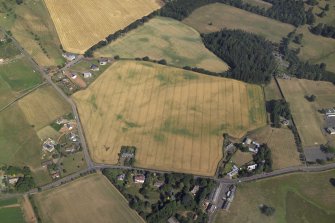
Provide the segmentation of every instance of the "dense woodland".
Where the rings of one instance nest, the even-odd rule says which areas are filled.
[[[5,175],[13,176],[17,176],[19,178],[17,182],[14,186],[15,191],[14,191],[10,188],[8,192],[26,192],[32,189],[36,186],[30,170],[29,167],[26,166],[22,168],[14,166],[5,166],[1,167],[1,170],[4,171]]]
[[[262,37],[253,34],[238,30],[221,30],[223,31],[207,34],[203,34],[202,36],[205,46],[228,64],[231,69],[228,73],[229,77],[240,80],[253,83],[268,83],[271,79],[271,77],[276,67],[276,62],[272,53],[274,49],[273,45]]]
[[[314,17],[313,13],[309,10],[305,11],[304,4],[302,0],[264,0],[274,5],[267,10],[258,6],[251,5],[240,0],[169,0],[166,4],[160,11],[160,15],[173,18],[178,20],[182,20],[192,13],[196,9],[202,6],[212,3],[223,3],[229,5],[248,11],[261,15],[265,16],[287,23],[289,23],[295,26],[299,26],[314,21]]]

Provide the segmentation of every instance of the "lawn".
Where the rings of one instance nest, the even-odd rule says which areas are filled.
[[[67,155],[67,157],[63,157],[60,162],[62,164],[61,166],[62,170],[67,170],[61,175],[65,176],[69,175],[73,173],[81,170],[87,167],[86,162],[84,158],[84,155],[82,151],[81,151],[74,154]]]
[[[0,200],[0,219],[1,223],[24,223],[25,221],[19,204],[17,198],[13,198],[13,199]]]
[[[65,0],[45,0],[45,2],[52,18],[62,44],[65,50],[76,53],[83,53],[92,46],[115,32],[124,28],[136,20],[141,18],[160,8],[159,2],[155,0],[130,0],[126,1],[122,0],[75,0],[71,1]]]
[[[321,131],[324,125],[323,115],[317,111],[323,108],[334,107],[335,105],[335,89],[334,85],[328,82],[304,80],[302,79],[297,79],[285,80],[279,79],[280,86],[284,94],[285,98],[290,104],[291,111],[300,136],[304,147],[324,144],[328,141]],[[311,95],[314,94],[317,98],[315,102],[309,102],[305,99],[305,95]]]
[[[294,174],[263,180],[250,183],[245,183],[238,185],[235,198],[230,208],[229,212],[223,211],[219,211],[214,222],[225,222],[234,223],[247,222],[251,223],[255,222],[265,222],[270,223],[275,222],[298,223],[312,223],[316,222],[331,223],[335,217],[335,192],[334,187],[330,184],[329,179],[335,176],[335,171],[328,172],[303,174]],[[274,215],[270,217],[263,215],[259,210],[259,206],[263,204],[274,207],[276,211]]]
[[[25,115],[27,120],[30,125],[33,125],[36,130],[37,131],[46,126],[50,124],[57,119],[62,116],[71,112],[71,107],[64,98],[62,98],[56,90],[51,86],[43,86],[23,98],[24,99],[19,100],[19,105]]]
[[[38,210],[39,215],[43,222],[57,223],[70,222],[74,223],[97,222],[103,222],[120,223],[118,222],[130,223],[145,222],[134,210],[130,209],[126,200],[112,184],[101,174],[93,174],[76,180],[70,183],[51,190],[46,191],[34,195],[33,198]]]
[[[12,90],[17,92],[25,90],[33,87],[40,83],[41,83],[41,79],[40,74],[32,69],[30,64],[27,59],[23,58],[15,60],[13,62],[6,64],[0,66],[1,67],[0,72],[0,77],[5,81],[6,81]]]
[[[77,105],[92,157],[97,162],[116,164],[118,158],[118,154],[122,145],[133,145],[137,147],[135,165],[142,167],[191,173],[203,175],[213,175],[217,164],[222,156],[222,134],[226,132],[235,137],[241,137],[248,131],[264,126],[266,122],[265,107],[262,88],[256,85],[252,85],[231,79],[215,77],[146,62],[124,61],[117,61],[91,85],[85,90],[75,93],[73,97]]]
[[[47,66],[52,66],[64,63],[64,60],[61,55],[60,42],[54,26],[43,0],[35,1],[37,0],[25,0],[23,4],[17,5],[14,1],[0,0],[3,8],[3,2],[5,2],[6,8],[1,9],[7,13],[0,13],[0,25],[11,31],[20,44],[27,50],[40,65]]]
[[[195,67],[200,67],[215,72],[222,72],[229,69],[229,66],[207,49],[205,47],[198,32],[192,28],[178,21],[169,18],[161,17],[155,17],[140,27],[114,42],[96,51],[95,56],[113,56],[118,55],[122,58],[141,58],[146,56],[156,60],[165,59],[170,64],[180,67],[188,66]]]
[[[281,38],[285,36],[290,32],[294,30],[294,26],[287,24],[265,17],[240,9],[220,3],[216,3],[203,6],[196,10],[188,17],[182,21],[186,24],[196,29],[201,33],[207,33],[219,31],[223,28],[234,29],[239,29],[254,33],[262,36],[274,42],[280,43]]]

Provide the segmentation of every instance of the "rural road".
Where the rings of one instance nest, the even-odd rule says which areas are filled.
[[[74,117],[75,117],[77,124],[78,134],[80,138],[81,142],[81,147],[82,145],[84,155],[88,168],[92,168],[95,166],[94,165],[90,157],[83,131],[79,116],[76,105],[75,104],[72,99],[65,94],[51,79],[52,78],[48,75],[47,75],[43,68],[39,66],[36,62],[31,56],[16,40],[16,39],[9,35],[1,28],[0,27],[0,31],[2,31],[6,36],[12,40],[14,44],[21,52],[30,61],[33,66],[33,68],[40,72],[42,76],[61,96],[71,105]],[[76,58],[80,60],[83,58],[81,57]]]
[[[106,168],[110,168],[142,170],[151,172],[168,173],[172,173],[168,171],[162,171],[140,168],[133,167],[112,165],[106,164],[95,164],[92,160],[89,153],[84,134],[77,108],[73,100],[69,97],[52,81],[50,76],[46,74],[42,67],[40,67],[27,51],[26,52],[14,38],[6,33],[0,27],[0,31],[4,32],[6,36],[12,39],[14,43],[17,47],[30,61],[35,69],[39,71],[47,82],[71,105],[74,116],[77,122],[78,130],[79,137],[80,137],[84,155],[87,165],[87,169],[82,170],[46,185],[40,188],[43,190],[45,190],[62,185],[63,184],[72,181],[72,179],[80,177],[82,174],[87,173],[94,170],[100,170]],[[274,171],[269,173],[265,173],[254,175],[249,177],[245,177],[234,179],[218,179],[214,177],[206,177],[216,181],[219,183],[231,184],[235,184],[243,182],[248,182],[287,174],[291,173],[304,172],[319,172],[334,169],[335,167],[335,163],[318,166],[304,166],[290,167]],[[80,56],[77,59],[67,65],[67,68],[79,62],[84,57]],[[28,193],[35,193],[39,190],[35,189]],[[205,177],[203,176],[194,176],[197,177]]]

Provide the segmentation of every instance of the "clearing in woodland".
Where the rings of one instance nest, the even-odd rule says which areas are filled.
[[[39,215],[43,222],[57,223],[70,222],[74,223],[103,222],[120,223],[118,222],[131,223],[144,223],[144,220],[133,210],[129,208],[127,201],[111,183],[101,174],[93,174],[81,178],[70,183],[51,190],[36,194],[33,196],[34,202],[38,209]]]
[[[253,223],[263,222],[272,223],[284,222],[289,223],[312,223],[316,222],[329,223],[333,223],[335,216],[335,193],[334,186],[330,183],[330,179],[335,177],[335,170],[319,173],[302,173],[289,175],[247,183],[239,184],[237,192],[233,203],[228,211],[219,210],[214,222],[221,223],[221,222],[238,223],[244,222]],[[260,208],[261,205],[267,205],[275,208],[275,212],[273,216],[267,216],[261,213]]]
[[[203,75],[189,71],[146,62],[124,61],[117,61],[91,85],[86,89],[73,95],[76,102],[87,139],[92,157],[96,162],[116,164],[121,145],[137,146],[135,165],[141,167],[192,173],[202,175],[214,175],[218,161],[222,158],[222,134],[226,132],[235,137],[242,137],[246,132],[266,125],[266,114],[262,88],[256,85],[247,84],[236,80]]]
[[[95,56],[111,57],[112,56],[118,55],[122,58],[141,58],[146,56],[156,60],[165,59],[170,64],[180,67],[188,66],[193,67],[198,67],[215,72],[223,72],[229,69],[228,65],[216,56],[205,47],[198,32],[192,28],[178,21],[169,18],[161,17],[155,17],[140,27],[108,45],[96,51]]]
[[[216,4],[211,4],[201,7],[193,12],[190,16],[183,20],[184,23],[196,29],[201,33],[207,33],[219,31],[223,28],[234,29],[239,29],[244,30],[248,32],[254,33],[264,37],[274,42],[279,43],[283,36],[285,36],[290,32],[294,30],[294,26],[287,24],[262,16],[234,7],[219,3],[214,3]]]
[[[294,79],[288,80],[278,79],[279,83],[284,95],[286,100],[289,102],[291,111],[300,136],[304,147],[325,144],[327,140],[326,136],[322,132],[322,128],[324,128],[324,124],[323,115],[317,111],[326,108],[330,108],[335,106],[335,89],[334,85],[328,82],[319,81],[315,81],[300,79]],[[314,102],[310,102],[304,98],[307,95],[312,95],[312,94],[316,96],[316,100]]]
[[[124,28],[136,20],[145,16],[158,9],[160,6],[158,0],[74,0],[70,1],[66,0],[44,0],[50,13],[55,26],[64,49],[67,51],[75,53],[84,53],[89,48],[103,39],[119,30]]]

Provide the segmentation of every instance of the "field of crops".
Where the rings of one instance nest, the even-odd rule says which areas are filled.
[[[234,7],[219,3],[215,3],[204,6],[196,10],[188,17],[182,21],[186,24],[196,29],[201,33],[206,33],[218,31],[223,28],[234,29],[239,29],[243,30],[260,35],[272,41],[279,43],[283,36],[285,36],[290,32],[294,30],[294,26],[287,24],[265,17],[240,9]]]
[[[109,35],[123,28],[146,15],[159,8],[160,6],[156,0],[74,0],[70,1],[66,0],[44,0],[50,13],[55,26],[64,49],[71,52],[78,53],[84,53],[89,48]]]
[[[207,49],[205,47],[198,32],[192,28],[178,21],[169,18],[161,17],[155,17],[147,23],[114,42],[96,51],[95,56],[100,56],[109,57],[118,55],[122,58],[141,58],[146,56],[156,60],[165,59],[170,64],[180,67],[188,66],[195,67],[200,67],[215,72],[222,72],[228,70],[229,66]]]
[[[56,223],[70,222],[79,223],[93,222],[128,223],[144,223],[140,216],[133,210],[130,209],[126,200],[112,184],[102,175],[94,174],[79,179],[70,183],[51,190],[36,194],[33,198],[38,209],[39,215],[43,222]]]
[[[304,146],[310,146],[324,144],[327,142],[325,135],[323,135],[322,130],[324,124],[323,115],[317,111],[321,109],[333,107],[335,106],[335,90],[334,85],[328,82],[304,80],[302,79],[293,79],[291,80],[279,80],[280,85],[286,99],[290,104],[291,111],[299,133]],[[307,95],[311,95],[314,94],[317,98],[315,102],[308,102],[304,97]]]
[[[257,128],[266,124],[265,106],[261,87],[234,80],[203,75],[192,72],[145,62],[121,61],[114,64],[91,85],[86,90],[78,92],[73,96],[76,102],[87,139],[92,157],[96,162],[117,163],[118,154],[122,145],[133,145],[137,147],[136,166],[165,170],[171,170],[206,175],[214,175],[217,163],[222,156],[222,134],[226,132],[235,137],[241,137],[249,130]]]

